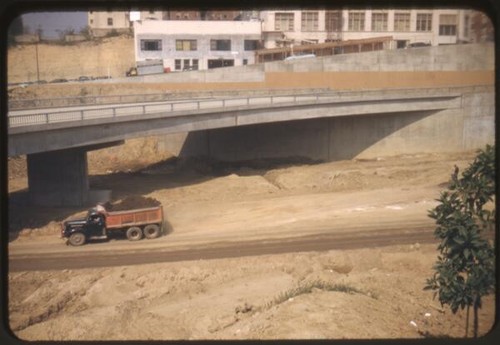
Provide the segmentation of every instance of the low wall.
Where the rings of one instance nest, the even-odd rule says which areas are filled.
[[[292,88],[320,88],[327,87],[336,90],[351,90],[410,87],[494,85],[495,46],[490,43],[477,44],[457,45],[378,51],[338,55],[291,61],[279,61],[253,65],[197,71],[174,73],[128,78],[115,79],[103,82],[141,83],[156,84],[164,90],[218,90]]]
[[[229,88],[247,88],[246,84],[251,83],[264,88],[301,87],[323,87],[327,86],[337,89],[352,89],[388,87],[391,81],[404,81],[404,86],[475,85],[493,84],[495,60],[494,45],[490,43],[458,45],[392,50],[386,50],[351,54],[347,54],[292,61],[280,61],[254,65],[198,71],[175,73],[129,79],[124,81],[137,81],[151,83],[163,83],[165,88],[178,89],[190,89],[188,85],[198,88],[220,88],[221,84],[230,83]]]

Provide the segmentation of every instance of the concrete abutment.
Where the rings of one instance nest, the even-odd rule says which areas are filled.
[[[71,149],[31,154],[27,154],[29,197],[31,204],[45,206],[79,206],[87,203],[89,191],[88,172],[86,150],[81,148]]]
[[[87,205],[92,205],[98,202],[105,202],[111,200],[111,191],[107,190],[93,190],[89,189],[88,169],[87,152],[93,150],[116,145],[124,142],[119,141],[105,144],[60,150],[29,154],[27,156],[27,167],[28,177],[29,199],[30,204],[41,206],[56,206],[69,207]]]

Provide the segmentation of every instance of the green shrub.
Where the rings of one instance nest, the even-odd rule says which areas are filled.
[[[434,267],[435,272],[432,278],[427,279],[425,290],[435,290],[434,297],[438,296],[442,305],[449,305],[453,313],[467,308],[465,335],[468,336],[469,320],[469,308],[473,306],[474,316],[474,337],[477,337],[478,327],[478,310],[482,305],[482,297],[493,292],[495,288],[495,256],[493,242],[486,239],[486,231],[490,231],[494,228],[495,220],[495,210],[492,205],[495,197],[495,150],[493,146],[488,146],[483,150],[479,151],[474,161],[462,174],[459,179],[459,169],[455,166],[448,189],[441,194],[438,206],[429,212],[429,216],[436,221],[435,237],[441,241],[438,247],[439,254],[438,259]]]

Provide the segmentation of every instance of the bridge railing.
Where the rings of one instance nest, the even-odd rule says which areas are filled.
[[[200,111],[214,109],[225,109],[235,107],[266,106],[281,104],[295,104],[307,102],[317,102],[324,98],[331,97],[331,95],[318,93],[313,95],[279,95],[248,97],[238,97],[218,99],[204,99],[170,102],[156,102],[133,105],[106,107],[92,107],[75,110],[44,112],[15,115],[9,114],[9,127],[15,127],[48,124],[75,121],[82,121],[92,119],[114,118],[124,116],[163,114],[166,116],[182,111]]]
[[[341,102],[373,100],[384,100],[392,98],[410,97],[410,98],[458,95],[473,91],[476,92],[481,89],[490,90],[492,86],[471,86],[469,87],[449,87],[425,88],[349,91],[324,91],[306,94],[297,93],[291,94],[257,95],[252,96],[208,98],[188,100],[182,100],[163,102],[150,102],[139,104],[101,107],[97,106],[90,106],[64,111],[43,111],[37,112],[32,111],[28,114],[15,114],[23,111],[15,111],[9,112],[9,127],[16,127],[95,119],[114,118],[124,116],[160,114],[164,116],[175,116],[176,112],[189,111],[198,112],[217,108],[223,110],[238,107],[260,107],[286,105],[294,105],[302,103],[321,102],[325,100],[336,102]],[[187,116],[190,114],[182,114]]]
[[[177,100],[198,98],[237,97],[243,93],[250,97],[264,94],[272,94],[277,95],[290,94],[319,93],[331,91],[329,88],[317,88],[315,89],[262,89],[240,90],[199,91],[187,92],[167,91],[160,93],[138,94],[107,95],[48,98],[26,99],[10,99],[8,103],[10,110],[16,110],[57,107],[84,106],[146,102],[174,101]]]

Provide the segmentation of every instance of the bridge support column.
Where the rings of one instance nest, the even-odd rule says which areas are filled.
[[[27,154],[29,196],[32,204],[43,206],[81,206],[87,202],[89,195],[88,168],[87,163],[86,150],[82,148],[71,149],[31,154]]]

